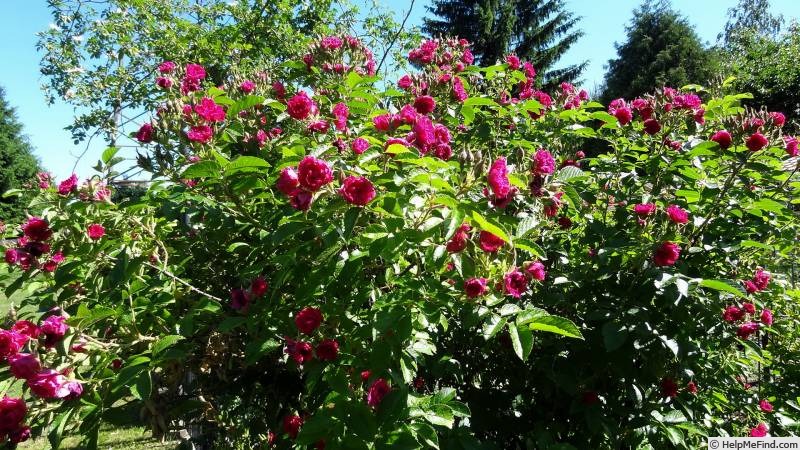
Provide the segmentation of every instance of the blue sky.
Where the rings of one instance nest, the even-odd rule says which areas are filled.
[[[4,61],[5,70],[0,72],[0,86],[5,87],[8,101],[14,106],[37,155],[45,167],[59,179],[69,176],[77,157],[84,149],[84,145],[74,146],[69,133],[63,128],[72,122],[73,109],[63,102],[47,107],[40,85],[44,82],[38,71],[40,55],[35,48],[36,32],[46,29],[52,20],[44,0],[5,0],[3,25],[0,29],[0,61]],[[615,56],[614,43],[624,40],[624,27],[631,20],[633,8],[640,4],[639,0],[566,0],[567,8],[583,17],[580,26],[586,34],[562,59],[564,64],[587,60],[591,63],[584,76],[583,86],[592,91],[602,80],[605,62]],[[726,10],[738,2],[735,0],[672,0],[673,7],[688,17],[703,41],[713,43],[727,20]],[[789,20],[800,18],[800,0],[771,0],[773,11],[782,14]],[[98,143],[90,147],[86,156],[78,163],[76,171],[82,177],[89,176],[104,146]],[[431,0],[417,0],[409,20],[410,25],[419,25]],[[410,1],[386,0],[398,14],[405,14]]]

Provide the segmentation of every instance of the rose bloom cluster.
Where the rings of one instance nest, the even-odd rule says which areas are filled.
[[[25,320],[18,321],[9,329],[0,329],[0,357],[7,364],[12,375],[17,379],[24,380],[31,393],[40,398],[47,400],[55,399],[66,401],[77,398],[83,393],[83,384],[78,380],[67,378],[71,370],[67,369],[60,371],[44,368],[35,353],[40,345],[45,349],[50,349],[63,340],[69,328],[65,321],[65,317],[60,315],[49,315],[39,325]],[[0,402],[0,437],[7,438],[14,444],[27,440],[31,435],[29,427],[22,425],[28,408],[22,399],[5,397]]]
[[[317,332],[324,321],[324,317],[320,309],[313,307],[305,307],[295,314],[294,322],[300,336],[296,339],[285,336],[284,353],[300,367],[315,359],[322,362],[333,362],[338,358],[339,350],[339,342],[334,338],[317,337]],[[385,378],[372,379],[371,371],[362,371],[360,375],[362,383],[367,384],[365,399],[367,405],[374,408],[378,407],[383,399],[392,389]],[[283,424],[283,431],[290,439],[295,439],[305,420],[303,416],[293,414],[284,417]],[[308,340],[316,337],[316,344],[312,344]]]
[[[398,81],[397,86],[417,96],[423,95],[451,97],[458,102],[464,102],[468,96],[464,81],[458,74],[464,71],[466,67],[474,63],[474,57],[469,48],[471,43],[464,39],[446,38],[444,39],[431,39],[423,41],[418,48],[412,49],[408,55],[408,60],[423,71],[419,73],[403,75]]]
[[[376,75],[376,65],[372,51],[368,48],[357,38],[349,35],[344,36],[326,36],[319,39],[310,46],[309,52],[303,56],[303,61],[310,72],[315,67],[325,73],[331,73],[341,75],[352,71],[360,75]]]

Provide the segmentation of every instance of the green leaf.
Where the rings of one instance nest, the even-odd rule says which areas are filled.
[[[152,389],[152,381],[150,372],[147,370],[143,370],[139,375],[136,380],[135,384],[131,388],[131,394],[136,398],[140,400],[146,400],[150,397]]]
[[[676,190],[675,195],[685,198],[687,203],[694,203],[700,201],[700,193],[696,191],[690,190]]]
[[[555,179],[559,181],[564,182],[572,179],[582,177],[586,174],[579,168],[570,165],[562,168],[556,173]]]
[[[181,175],[181,178],[186,179],[190,179],[212,177],[218,177],[221,171],[221,166],[215,161],[207,160],[195,163],[186,168]]]
[[[571,320],[561,317],[552,315],[535,319],[529,326],[531,330],[544,331],[574,338],[583,339],[583,337],[578,327]]]
[[[252,156],[241,156],[228,164],[225,170],[225,176],[230,176],[237,173],[246,172],[258,172],[271,166],[264,160],[260,158]]]
[[[488,340],[495,336],[503,327],[506,323],[508,319],[495,314],[491,314],[484,323],[482,330],[484,339]]]
[[[524,361],[528,358],[532,350],[533,344],[533,337],[530,329],[526,327],[518,328],[512,323],[508,323],[508,329],[514,351],[519,358]]]
[[[463,102],[463,105],[470,106],[501,106],[493,100],[486,97],[470,97]]]
[[[233,118],[237,117],[240,112],[251,108],[254,106],[264,104],[265,98],[260,96],[252,95],[248,95],[238,101],[227,110],[227,118]]]
[[[613,322],[608,322],[603,325],[602,330],[604,345],[608,353],[611,352],[621,347],[622,345],[627,339],[629,333],[620,324]]]
[[[753,203],[752,206],[762,210],[778,213],[782,212],[785,208],[783,204],[767,198],[764,198]]]
[[[478,227],[485,231],[489,232],[497,236],[503,240],[507,243],[511,243],[510,239],[503,229],[497,224],[489,221],[476,211],[472,211],[471,215],[473,220],[477,223]]]
[[[384,153],[396,155],[403,153],[410,153],[410,150],[405,146],[401,144],[395,144],[397,143],[389,145],[386,149]]]
[[[179,335],[168,335],[163,337],[154,344],[152,348],[152,354],[155,356],[162,352],[168,348],[174,345],[178,342],[184,339],[184,337]]]
[[[746,298],[746,294],[738,285],[730,281],[724,280],[718,280],[702,279],[699,284],[700,286],[705,287],[719,291],[729,293],[742,298]]]
[[[117,147],[108,147],[102,154],[101,159],[106,166],[114,157],[119,150],[119,148]]]
[[[415,422],[411,424],[411,426],[415,433],[418,441],[423,445],[429,448],[433,448],[438,449],[439,447],[438,435],[433,427],[425,423]]]

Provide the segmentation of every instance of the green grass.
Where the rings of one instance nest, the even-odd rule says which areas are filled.
[[[116,449],[121,450],[161,450],[174,449],[176,446],[176,442],[171,442],[161,443],[149,437],[149,432],[145,429],[141,427],[120,427],[118,428],[101,428],[98,445],[100,449],[112,450]],[[18,448],[21,450],[50,450],[51,447],[46,437],[35,439],[22,444]],[[80,438],[75,436],[69,436],[64,439],[60,448],[66,450],[79,449]]]
[[[163,443],[151,438],[149,433],[145,428],[132,424],[128,426],[115,427],[109,426],[101,427],[98,445],[99,449],[140,450],[162,450],[173,449],[178,445],[175,441]],[[12,283],[18,277],[8,271],[7,265],[3,264],[0,268],[0,318],[6,317],[12,305],[17,309],[21,302],[27,295],[25,291],[15,292],[9,299],[5,294],[5,288]],[[48,439],[44,436],[21,444],[18,448],[22,450],[51,450]],[[79,436],[66,436],[60,448],[65,450],[78,449],[81,440]],[[20,389],[19,383],[15,383],[8,395],[19,395]]]

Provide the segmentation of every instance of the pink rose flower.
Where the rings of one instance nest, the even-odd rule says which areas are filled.
[[[552,174],[555,170],[556,163],[551,153],[544,149],[538,149],[533,156],[533,161],[532,170],[535,175],[543,175]]]
[[[546,270],[544,264],[538,261],[534,261],[525,268],[525,272],[533,279],[539,281],[543,281],[546,277]]]
[[[768,434],[768,429],[765,423],[759,423],[756,427],[752,428],[750,432],[750,437],[766,437]]]
[[[656,209],[656,205],[652,203],[648,203],[644,204],[636,204],[633,209],[634,213],[641,217],[646,217],[654,213]]]
[[[332,171],[328,163],[312,156],[307,156],[298,164],[298,178],[300,186],[312,192],[315,192],[325,185],[331,182],[333,179]]]
[[[188,139],[194,142],[202,143],[206,143],[210,142],[213,137],[213,131],[211,127],[207,125],[200,125],[191,127],[187,134]]]
[[[364,206],[371,202],[376,197],[376,192],[372,183],[365,177],[348,176],[343,182],[341,187],[339,190],[339,194],[349,203],[360,206]]]
[[[287,112],[293,119],[302,120],[307,118],[315,107],[314,103],[303,90],[298,93],[287,101]]]
[[[66,323],[66,318],[59,315],[51,315],[44,320],[39,327],[41,332],[45,338],[45,346],[49,348],[53,346],[62,339],[68,331],[69,327]]]
[[[47,399],[64,398],[70,395],[70,390],[68,386],[66,377],[57,371],[50,369],[46,369],[36,374],[27,380],[27,386],[31,389],[32,393],[41,398]]]
[[[766,326],[771,326],[773,323],[773,315],[770,309],[763,309],[760,316],[761,323],[765,325]]]
[[[347,126],[347,121],[349,114],[349,109],[345,103],[339,102],[332,109],[332,113],[335,118],[334,125],[337,130],[342,131],[346,130]]]
[[[356,155],[362,154],[370,147],[369,141],[361,137],[357,137],[359,138],[354,139],[351,144],[351,148]]]
[[[527,290],[528,285],[528,281],[525,275],[517,269],[515,269],[504,275],[504,284],[505,292],[515,298],[520,298],[523,293]]]
[[[671,221],[677,224],[684,224],[688,222],[688,218],[689,216],[688,212],[684,210],[678,206],[673,204],[667,207],[666,212],[668,216]]]
[[[508,171],[505,157],[501,157],[495,160],[490,169],[487,176],[489,185],[495,197],[499,198],[503,198],[507,197],[512,188],[508,176]]]
[[[207,122],[221,122],[225,120],[225,111],[223,107],[219,105],[212,99],[208,97],[202,98],[200,103],[194,106],[194,112],[200,117]]]
[[[103,237],[105,233],[104,227],[100,224],[95,223],[89,225],[87,229],[87,233],[89,238],[93,240],[97,240]]]
[[[771,403],[767,400],[766,399],[762,399],[759,403],[759,407],[762,412],[769,413],[773,412],[773,407]]]
[[[288,196],[292,195],[293,192],[297,189],[299,185],[299,181],[298,176],[294,168],[286,167],[281,172],[276,183],[276,186],[279,191]]]
[[[38,359],[33,355],[26,353],[19,353],[7,357],[11,372],[17,379],[29,379],[38,373],[41,369],[41,365]]]

